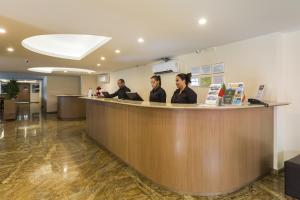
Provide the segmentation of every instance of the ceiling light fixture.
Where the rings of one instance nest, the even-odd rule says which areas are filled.
[[[199,19],[198,23],[201,25],[205,25],[207,23],[207,19],[206,18],[203,18]]]
[[[47,35],[40,35],[27,38],[22,41],[22,45],[29,50],[38,53],[54,57],[69,59],[76,60],[80,60],[100,47],[112,39],[111,37],[90,35],[72,34],[51,34]]]
[[[6,30],[5,29],[0,27],[0,34],[5,34],[6,32]]]
[[[122,52],[118,49],[116,49],[115,52],[117,54],[121,53]]]
[[[102,56],[100,59],[103,61],[107,59],[106,58]]]
[[[10,47],[8,47],[7,50],[9,52],[13,52],[14,50],[14,48]]]
[[[86,69],[74,68],[58,67],[34,67],[32,68],[28,68],[27,70],[29,71],[43,73],[47,73],[62,72],[67,73],[65,72],[74,73],[95,73],[95,71]]]
[[[138,41],[140,43],[144,43],[144,39],[142,38],[138,38],[137,42]]]
[[[100,67],[102,65],[99,63],[98,62],[97,67]]]

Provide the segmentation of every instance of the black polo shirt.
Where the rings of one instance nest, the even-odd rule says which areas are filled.
[[[160,87],[156,88],[155,88],[151,90],[149,97],[149,101],[152,102],[159,102],[166,103],[166,94],[165,90]]]
[[[197,102],[197,95],[192,89],[187,86],[186,86],[184,90],[180,93],[180,89],[175,90],[175,91],[172,97],[171,102],[172,103],[190,104],[196,104]]]
[[[120,88],[119,88],[117,91],[109,96],[114,97],[118,96],[118,99],[128,99],[126,92],[130,92],[131,90],[125,86],[124,86]]]

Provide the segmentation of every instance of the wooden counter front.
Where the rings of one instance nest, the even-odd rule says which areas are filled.
[[[273,151],[273,105],[267,108],[262,106],[248,106],[232,109],[232,107],[210,108],[195,106],[195,108],[174,107],[163,104],[159,106],[144,106],[136,103],[89,99],[87,99],[87,126],[88,134],[95,140],[139,172],[153,181],[172,190],[188,194],[207,195],[221,194],[235,191],[267,173],[272,169]]]
[[[86,106],[85,101],[81,98],[79,98],[83,96],[79,95],[58,95],[57,98],[57,109],[58,115],[57,115],[59,119],[65,120],[80,119],[84,119],[86,115]]]

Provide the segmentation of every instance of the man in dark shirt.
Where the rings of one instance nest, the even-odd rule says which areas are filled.
[[[117,83],[119,88],[116,92],[110,95],[110,97],[114,97],[118,96],[118,99],[128,99],[126,92],[130,92],[131,90],[125,86],[125,82],[124,79],[119,79]]]

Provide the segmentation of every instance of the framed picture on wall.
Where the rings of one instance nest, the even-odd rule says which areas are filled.
[[[211,73],[211,65],[207,65],[203,66],[197,67],[192,67],[191,70],[192,75],[210,75]]]
[[[203,76],[201,77],[200,78],[200,87],[207,87],[207,88],[211,85],[212,81],[212,77],[210,76]]]
[[[191,86],[195,87],[199,87],[200,85],[200,77],[198,76],[192,76],[191,81]]]
[[[215,84],[223,84],[225,82],[224,79],[224,75],[222,74],[218,75],[214,75],[212,78],[212,83]]]
[[[215,74],[224,73],[225,69],[225,64],[223,63],[215,63],[217,64],[213,64],[212,67],[212,73]]]
[[[38,84],[32,84],[32,87],[31,92],[34,93],[39,93],[40,91],[40,85]]]

